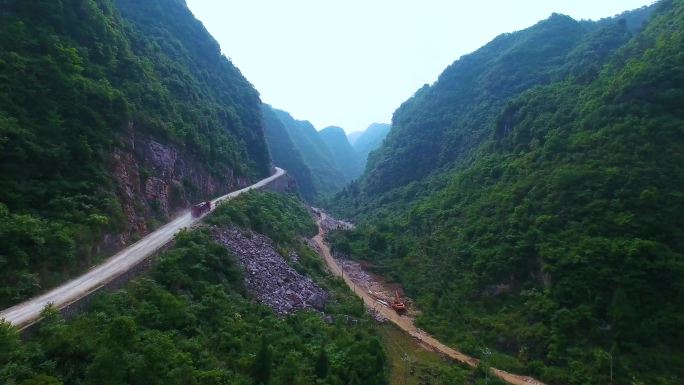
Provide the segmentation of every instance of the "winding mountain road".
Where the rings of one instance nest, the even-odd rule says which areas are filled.
[[[427,346],[436,351],[454,360],[472,367],[477,367],[480,361],[445,345],[435,338],[415,326],[412,318],[399,315],[393,309],[378,304],[375,298],[354,283],[349,276],[343,274],[343,270],[335,260],[332,255],[329,247],[324,240],[325,232],[321,224],[327,217],[324,211],[319,211],[316,219],[319,230],[313,241],[319,249],[329,269],[333,275],[341,277],[344,281],[355,294],[362,298],[366,307],[374,310],[395,324],[401,329]],[[546,385],[540,381],[530,377],[512,374],[492,367],[490,370],[492,374],[510,384],[517,385]]]
[[[0,318],[11,323],[21,329],[28,327],[38,320],[43,309],[50,304],[57,308],[62,309],[80,300],[133,268],[171,241],[176,234],[200,221],[202,217],[194,218],[187,209],[180,216],[133,244],[127,247],[97,266],[80,276],[43,294],[0,312]],[[265,187],[272,182],[286,174],[285,170],[275,167],[275,173],[269,177],[247,187],[227,194],[212,200],[212,211],[216,208],[217,204],[240,195],[248,191]]]

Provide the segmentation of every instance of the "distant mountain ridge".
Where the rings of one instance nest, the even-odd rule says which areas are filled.
[[[337,193],[347,184],[356,179],[362,174],[368,152],[376,148],[389,130],[389,125],[381,124],[373,124],[365,132],[359,132],[357,145],[361,153],[350,143],[343,128],[335,126],[327,127],[319,131],[309,122],[295,119],[288,112],[264,105],[264,118],[268,143],[275,162],[283,165],[288,164],[293,170],[292,174],[298,182],[303,196],[306,200],[313,201]]]
[[[181,0],[24,1],[5,0],[0,7],[0,215],[0,306],[6,306],[60,282],[149,231],[191,204],[243,186],[270,173],[272,165],[263,131],[259,94],[234,65],[222,55],[219,46]]]
[[[364,131],[360,133],[352,145],[356,151],[358,153],[362,163],[362,167],[364,170],[371,152],[379,148],[386,137],[389,133],[392,125],[381,123],[373,123]]]
[[[338,167],[349,181],[353,180],[359,177],[363,171],[363,164],[360,156],[348,141],[346,133],[341,127],[331,126],[317,132],[323,141],[329,148]]]
[[[301,153],[290,137],[287,130],[270,106],[264,104],[262,107],[262,113],[264,120],[264,127],[265,137],[274,163],[280,167],[284,168],[296,181],[299,192],[304,199],[311,202],[315,200],[317,196],[317,191],[312,173],[305,161]]]
[[[349,180],[338,166],[331,151],[323,140],[313,125],[309,122],[294,119],[288,112],[271,107],[269,107],[274,115],[282,125],[295,148],[303,160],[310,173],[316,197],[320,197],[334,193],[340,190]]]

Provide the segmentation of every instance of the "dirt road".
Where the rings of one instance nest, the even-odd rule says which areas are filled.
[[[50,304],[59,309],[63,308],[98,290],[112,280],[127,272],[154,253],[170,241],[178,232],[199,222],[202,218],[193,218],[188,210],[177,218],[106,260],[105,262],[97,266],[80,276],[62,285],[38,296],[0,312],[0,318],[5,320],[22,329],[38,320],[43,309]],[[273,175],[245,188],[230,193],[212,200],[212,212],[218,203],[235,197],[250,190],[263,188],[286,173],[283,169],[276,167]]]
[[[342,277],[345,282],[357,295],[363,299],[364,303],[368,308],[373,309],[392,322],[409,334],[434,350],[468,366],[475,367],[479,364],[479,360],[462,353],[445,345],[430,335],[423,331],[416,328],[411,318],[400,315],[390,308],[377,303],[374,297],[353,282],[350,277],[344,275],[342,269],[332,256],[329,246],[324,242],[325,232],[321,224],[327,216],[323,211],[319,211],[316,219],[318,224],[319,232],[313,239],[314,242],[319,249],[329,269],[335,276]],[[519,385],[545,385],[542,382],[530,377],[512,374],[498,369],[492,368],[491,373],[510,384]]]

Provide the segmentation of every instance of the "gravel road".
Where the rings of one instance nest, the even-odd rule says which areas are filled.
[[[328,246],[324,241],[325,235],[325,231],[322,225],[329,218],[325,212],[321,211],[315,211],[316,219],[319,228],[319,232],[313,239],[314,244],[322,255],[329,269],[333,275],[343,278],[345,282],[358,296],[362,298],[366,307],[379,313],[385,318],[389,320],[413,337],[432,349],[452,359],[472,367],[478,366],[479,360],[447,346],[424,331],[419,329],[415,326],[412,318],[400,315],[391,308],[378,304],[374,297],[353,282],[349,276],[343,275],[343,271],[341,267],[333,257]],[[491,373],[510,384],[517,385],[546,385],[540,381],[530,377],[518,375],[494,368],[491,368]]]
[[[0,318],[5,320],[22,329],[32,324],[38,320],[43,309],[50,304],[61,309],[100,289],[110,281],[125,273],[153,254],[170,241],[180,231],[191,226],[200,221],[203,217],[193,218],[188,209],[172,221],[146,236],[137,242],[127,247],[97,266],[80,276],[43,294],[0,312]],[[212,200],[212,212],[217,204],[251,190],[262,188],[285,174],[283,169],[276,167],[273,175],[245,188],[230,193]]]

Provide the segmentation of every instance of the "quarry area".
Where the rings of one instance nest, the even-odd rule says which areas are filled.
[[[348,278],[356,288],[361,290],[369,295],[374,299],[375,303],[372,309],[377,319],[385,318],[377,311],[379,306],[391,308],[390,303],[398,296],[407,306],[407,311],[401,316],[413,319],[416,315],[416,311],[410,298],[405,297],[402,287],[398,284],[388,282],[381,277],[377,275],[370,273],[370,265],[365,262],[360,262],[338,257],[334,254],[334,259],[337,264],[342,270],[345,278]]]

